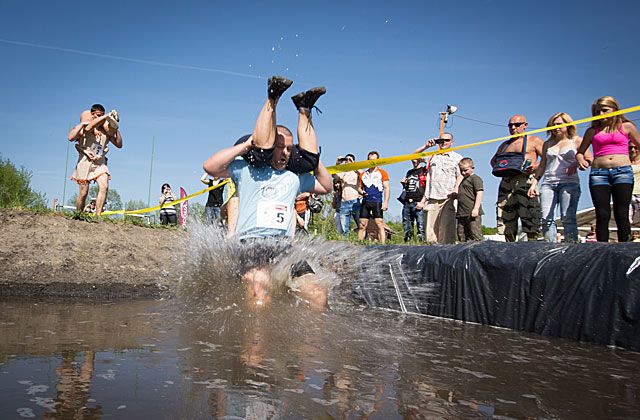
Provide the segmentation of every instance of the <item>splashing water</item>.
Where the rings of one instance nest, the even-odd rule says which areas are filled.
[[[398,279],[394,287],[388,268],[398,264],[399,253],[390,253],[380,247],[357,246],[346,242],[330,242],[317,237],[301,235],[291,242],[283,239],[265,238],[258,241],[241,241],[234,238],[226,239],[226,231],[218,227],[191,221],[184,246],[187,250],[179,292],[181,299],[190,306],[196,306],[199,312],[217,312],[245,305],[246,299],[242,276],[251,268],[258,266],[266,268],[271,279],[269,292],[279,303],[300,304],[294,293],[300,286],[292,280],[291,267],[302,261],[306,261],[316,274],[315,283],[329,291],[329,306],[333,309],[344,304],[353,305],[350,299],[356,285],[358,279],[365,281],[368,288],[384,288],[397,291],[400,300],[406,300],[407,289],[398,291]]]

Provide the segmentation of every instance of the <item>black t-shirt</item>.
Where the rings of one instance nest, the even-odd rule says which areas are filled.
[[[219,187],[209,191],[208,195],[208,199],[205,207],[221,207],[223,203],[223,195],[224,185],[223,187]],[[215,181],[209,178],[208,183],[209,187],[210,187],[222,181]]]
[[[406,173],[405,180],[403,187],[406,193],[406,199],[410,199],[416,201],[421,200],[424,195],[426,182],[426,176],[427,174],[424,168],[420,167],[420,168],[411,169]]]
[[[474,206],[477,193],[484,190],[482,179],[478,176],[473,174],[463,179],[459,186],[458,193],[458,198],[457,217],[469,217]],[[483,215],[484,213],[481,205],[478,214]]]

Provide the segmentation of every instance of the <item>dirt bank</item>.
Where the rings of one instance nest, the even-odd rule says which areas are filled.
[[[0,210],[0,230],[2,237],[0,244],[0,297],[48,297],[52,296],[94,298],[129,298],[156,297],[173,294],[177,280],[176,273],[170,268],[175,266],[177,245],[185,233],[179,230],[146,228],[122,223],[81,221],[68,219],[58,214],[34,214],[26,211]]]

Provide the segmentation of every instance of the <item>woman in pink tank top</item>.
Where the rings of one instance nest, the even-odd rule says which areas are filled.
[[[589,187],[596,214],[596,237],[599,242],[609,242],[609,222],[611,215],[611,209],[610,202],[613,201],[613,212],[616,223],[619,242],[625,242],[630,240],[629,208],[634,184],[633,175],[628,150],[630,142],[639,148],[640,138],[636,126],[623,115],[617,115],[593,121],[591,126],[585,133],[583,140],[578,149],[576,156],[580,169],[584,170],[590,166]],[[592,115],[596,116],[618,111],[620,107],[617,101],[611,96],[605,96],[596,100],[592,105]],[[592,164],[585,159],[584,154],[590,145],[593,149],[594,159]]]

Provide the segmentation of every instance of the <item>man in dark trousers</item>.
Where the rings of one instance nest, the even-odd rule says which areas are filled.
[[[426,168],[421,166],[422,160],[412,160],[413,168],[407,172],[404,178],[400,181],[403,187],[403,193],[401,197],[401,201],[403,205],[402,216],[404,232],[404,241],[407,242],[413,238],[414,234],[414,230],[413,225],[415,221],[418,233],[418,238],[420,242],[425,242],[425,234],[424,215],[422,210],[421,201],[424,195],[426,183],[427,172]]]
[[[222,227],[221,209],[220,209],[224,202],[223,197],[224,189],[227,186],[222,186],[209,191],[208,198],[205,208],[205,224],[212,224],[216,223],[219,227]],[[211,187],[225,181],[217,177],[207,179],[208,174],[205,172],[201,178],[201,182]]]

